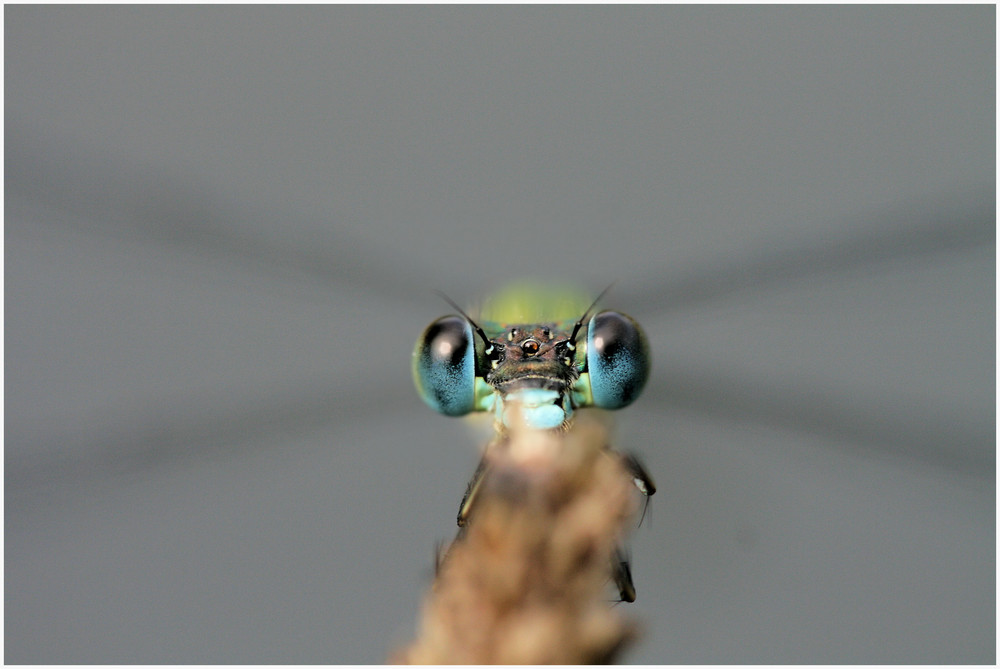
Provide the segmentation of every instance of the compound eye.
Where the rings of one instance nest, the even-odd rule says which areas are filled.
[[[650,366],[649,348],[644,334],[638,323],[624,314],[612,311],[604,311],[594,316],[588,324],[587,345],[587,363],[594,406],[606,409],[617,409],[627,406],[639,396],[648,378]]]
[[[458,316],[445,316],[433,322],[417,341],[413,356],[413,376],[418,392],[425,403],[440,413],[451,416],[461,416],[475,409],[475,346],[472,327],[466,319]]]

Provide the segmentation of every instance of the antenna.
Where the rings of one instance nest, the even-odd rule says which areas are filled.
[[[588,308],[576,323],[572,332],[570,339],[571,348],[575,345],[576,339],[579,331],[585,321],[589,315],[591,311],[604,296],[614,285],[614,282],[605,288]]]

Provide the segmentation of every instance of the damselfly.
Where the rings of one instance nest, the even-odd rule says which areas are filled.
[[[432,408],[445,415],[460,416],[476,412],[490,412],[494,415],[495,442],[502,440],[515,412],[528,428],[536,430],[566,430],[571,426],[575,410],[590,407],[613,410],[630,405],[640,394],[650,374],[650,350],[640,324],[621,312],[605,310],[592,314],[603,293],[586,308],[587,301],[570,292],[539,289],[538,285],[515,285],[483,306],[478,322],[442,294],[460,314],[441,317],[429,325],[418,340],[413,355],[413,374],[420,397]],[[466,525],[488,466],[485,456],[471,479],[459,509],[458,525]],[[648,498],[657,489],[636,455],[618,456],[640,491]],[[611,572],[624,602],[636,599],[627,559],[614,559]]]

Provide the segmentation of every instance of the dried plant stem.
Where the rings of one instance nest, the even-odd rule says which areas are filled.
[[[616,547],[620,545],[635,503],[630,481],[618,458],[605,449],[608,431],[599,417],[580,412],[573,428],[566,431],[514,430],[487,449],[488,470],[466,527],[449,549],[426,601],[417,639],[391,659],[397,663],[430,664],[574,664],[611,662],[635,635],[634,625],[609,603],[608,584]]]

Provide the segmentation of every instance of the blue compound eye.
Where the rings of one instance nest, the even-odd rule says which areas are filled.
[[[466,414],[474,409],[475,399],[475,345],[472,327],[466,319],[454,315],[443,317],[433,322],[417,341],[413,356],[413,376],[418,391],[422,399],[432,408],[445,415],[458,416]]]
[[[606,409],[617,409],[627,406],[639,396],[648,378],[650,366],[650,355],[647,341],[638,323],[624,314],[612,311],[604,311],[594,316],[589,322],[587,337],[587,363],[594,406]]]

